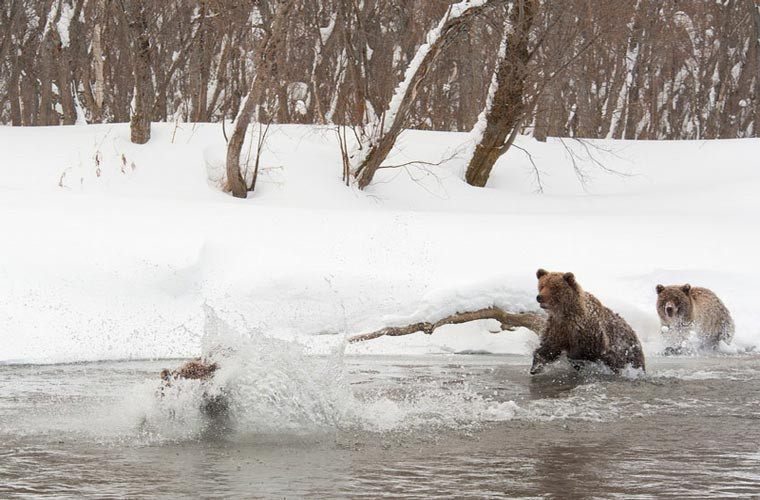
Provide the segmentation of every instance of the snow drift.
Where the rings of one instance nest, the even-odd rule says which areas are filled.
[[[652,142],[550,140],[543,144],[524,137],[498,163],[487,189],[470,188],[459,177],[471,139],[467,134],[406,131],[366,192],[342,186],[340,152],[333,128],[285,125],[270,129],[256,192],[247,200],[236,200],[218,191],[224,171],[225,142],[219,124],[154,124],[152,141],[142,146],[130,144],[128,124],[40,128],[0,128],[0,363],[26,363],[194,356],[201,351],[205,303],[226,319],[275,338],[300,341],[311,352],[327,352],[349,335],[493,303],[515,310],[533,308],[536,268],[574,272],[580,284],[625,317],[639,334],[649,356],[660,350],[661,340],[655,308],[655,284],[685,283],[712,288],[730,308],[737,325],[736,350],[760,344],[760,314],[756,306],[759,273],[754,264],[760,236],[757,232],[760,140]],[[528,354],[537,339],[528,331],[489,333],[496,325],[486,321],[441,328],[436,334],[380,339],[347,347],[348,354],[419,354],[470,351]]]

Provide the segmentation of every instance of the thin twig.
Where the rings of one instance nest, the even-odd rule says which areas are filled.
[[[257,145],[256,157],[255,162],[253,176],[251,184],[249,191],[254,191],[256,184],[258,176],[262,151],[273,119],[271,115],[269,120],[264,128],[262,133],[262,127],[259,122],[259,135]]]
[[[584,191],[588,192],[587,185],[588,181],[588,177],[586,173],[581,169],[576,160],[576,154],[565,142],[562,138],[558,138],[560,142],[568,154],[572,163],[574,171],[582,186]]]
[[[439,166],[452,160],[457,157],[458,153],[455,151],[454,153],[438,162],[428,162],[420,160],[411,161],[406,163],[394,165],[384,165],[378,168],[383,169],[400,168],[409,166],[414,165]]]
[[[606,172],[624,177],[633,177],[634,174],[619,171],[608,167],[599,161],[592,153],[590,149],[593,148],[597,150],[614,156],[619,159],[625,159],[611,150],[600,146],[589,141],[579,138],[571,138],[580,143],[585,150],[590,160],[594,163],[601,169]]]
[[[532,155],[528,150],[517,145],[513,143],[512,147],[516,148],[522,151],[528,158],[533,168],[536,181],[537,185],[537,192],[542,194],[544,191],[542,182],[541,177],[541,173]]]

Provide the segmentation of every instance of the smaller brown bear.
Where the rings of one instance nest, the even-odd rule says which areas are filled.
[[[161,384],[158,394],[162,398],[167,388],[171,386],[173,381],[181,379],[196,380],[203,383],[210,380],[219,367],[217,363],[208,361],[201,358],[197,358],[186,362],[178,368],[173,370],[164,369],[160,372]],[[229,409],[229,402],[227,396],[223,393],[212,395],[204,391],[201,409],[206,416],[217,419],[226,416]]]
[[[715,349],[720,341],[730,343],[734,334],[735,326],[728,310],[719,298],[711,290],[686,284],[681,286],[664,286],[660,284],[656,286],[657,298],[657,310],[663,329],[670,344],[666,352],[676,352],[684,347],[684,343],[688,341],[689,335],[692,331],[696,333],[702,349]]]
[[[169,386],[172,379],[182,379],[205,380],[210,379],[219,366],[215,363],[211,363],[200,358],[185,362],[182,366],[174,370],[163,369],[160,374],[160,378]]]
[[[541,308],[548,312],[548,319],[540,337],[540,344],[534,353],[530,374],[540,373],[546,364],[556,360],[564,351],[571,363],[578,369],[582,362],[601,362],[616,373],[628,366],[641,370],[645,369],[644,354],[638,338],[633,330],[624,319],[603,305],[596,297],[582,289],[572,273],[549,272],[540,268],[537,272],[539,294],[537,300]]]

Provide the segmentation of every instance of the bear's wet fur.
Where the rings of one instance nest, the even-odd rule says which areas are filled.
[[[168,382],[172,379],[182,379],[205,380],[210,379],[218,368],[217,364],[212,362],[206,361],[201,358],[197,358],[188,361],[178,368],[171,371],[167,369],[162,370],[160,375],[161,379]]]
[[[197,358],[186,362],[178,368],[173,370],[164,369],[160,372],[160,376],[162,383],[159,395],[163,396],[165,389],[171,386],[173,381],[181,379],[196,380],[200,382],[206,382],[210,380],[219,367],[217,363],[200,358]],[[229,401],[226,395],[223,393],[213,395],[205,391],[202,397],[203,401],[201,406],[201,410],[206,417],[216,420],[225,419],[229,411]]]
[[[721,341],[728,343],[732,341],[735,329],[733,320],[727,308],[714,292],[706,288],[694,287],[688,284],[667,286],[661,285],[656,285],[657,299],[656,308],[667,339],[671,345],[668,349],[677,351],[688,338],[691,331],[696,333],[701,349],[715,349]]]
[[[617,374],[626,367],[645,370],[644,354],[638,337],[624,319],[603,305],[596,297],[582,289],[572,273],[549,272],[541,268],[537,272],[539,294],[536,299],[540,305],[548,314],[548,319],[540,337],[540,345],[534,352],[531,374],[541,373],[545,365],[556,360],[564,353],[573,366],[578,366],[584,362],[601,362]]]

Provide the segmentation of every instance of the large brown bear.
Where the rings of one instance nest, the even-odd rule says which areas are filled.
[[[728,310],[718,297],[709,289],[698,287],[692,287],[688,284],[677,286],[664,286],[660,284],[656,286],[657,296],[657,311],[667,339],[670,344],[668,350],[679,350],[688,339],[691,331],[695,332],[700,342],[700,348],[714,349],[720,341],[730,343],[734,334],[735,326]]]
[[[577,367],[580,362],[601,362],[616,373],[628,366],[641,370],[645,369],[644,355],[638,338],[630,326],[618,315],[606,307],[595,297],[581,288],[572,273],[549,272],[540,268],[537,272],[539,294],[537,300],[541,308],[548,312],[548,319],[540,338],[540,344],[534,353],[530,374],[540,373],[546,364],[556,360],[564,352],[572,364]]]

